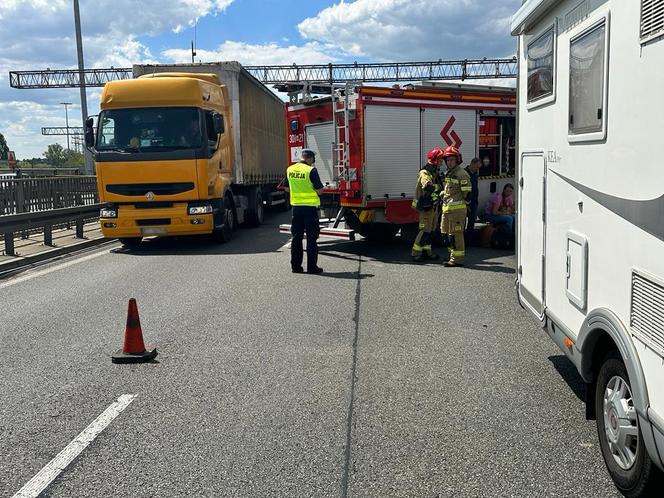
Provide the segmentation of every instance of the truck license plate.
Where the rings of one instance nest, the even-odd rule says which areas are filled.
[[[141,228],[141,235],[145,236],[154,235],[164,235],[168,232],[167,231],[165,227],[143,227],[145,228]]]

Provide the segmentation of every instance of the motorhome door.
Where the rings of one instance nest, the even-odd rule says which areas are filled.
[[[519,175],[518,200],[518,285],[521,302],[543,320],[545,304],[545,253],[546,201],[546,164],[543,152],[524,152],[521,156]]]

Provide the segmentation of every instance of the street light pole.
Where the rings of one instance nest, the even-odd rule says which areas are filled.
[[[77,48],[79,79],[81,102],[81,109],[83,124],[83,129],[88,118],[84,71],[84,63],[82,43],[81,28],[79,6],[79,0],[73,0],[75,27]],[[89,175],[94,175],[94,169],[91,152],[84,147],[85,167],[85,173]]]
[[[70,132],[69,134],[68,114],[68,106],[73,104],[70,102],[62,102],[59,104],[64,105],[65,109],[66,121],[66,127],[67,145],[67,149],[70,150],[70,142],[69,138]]]

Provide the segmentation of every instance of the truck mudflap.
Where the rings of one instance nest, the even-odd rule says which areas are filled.
[[[337,224],[334,219],[331,218],[327,219],[323,219],[319,220],[320,228],[320,236],[331,237],[346,240],[355,240],[355,230],[343,228],[339,228],[335,226]],[[280,233],[284,233],[291,234],[291,224],[280,224],[279,229]]]

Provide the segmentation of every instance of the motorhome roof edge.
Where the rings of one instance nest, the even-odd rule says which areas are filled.
[[[553,6],[560,0],[526,0],[518,11],[511,19],[510,26],[511,33],[514,37],[518,35],[529,27],[549,10]]]

